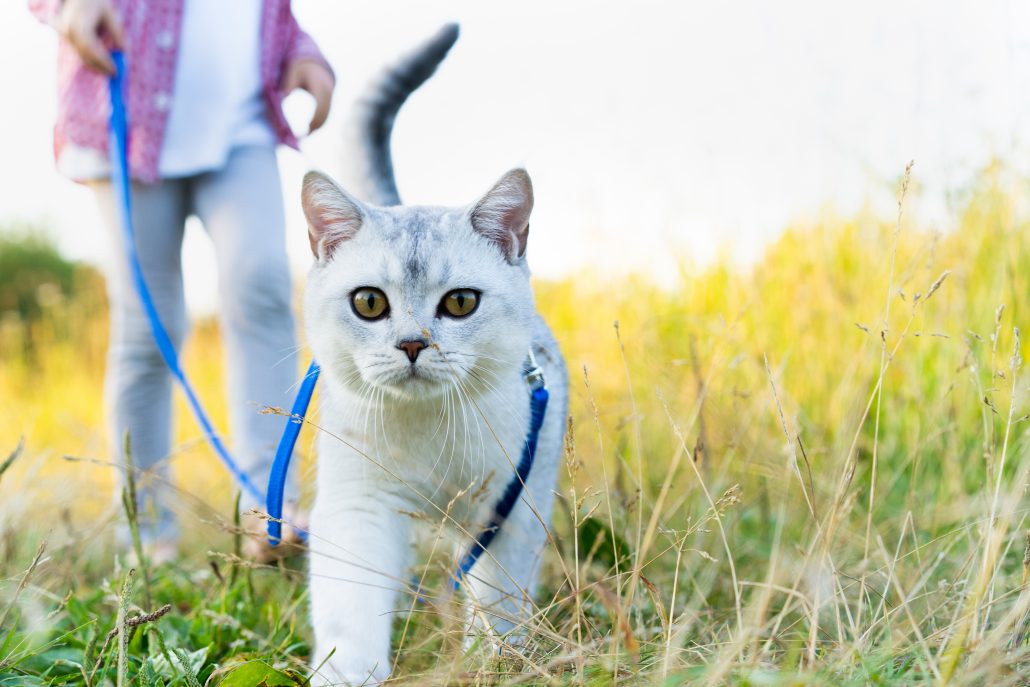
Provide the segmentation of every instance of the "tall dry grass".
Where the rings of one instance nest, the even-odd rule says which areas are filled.
[[[902,212],[890,219],[866,213],[789,228],[750,269],[721,264],[683,273],[676,288],[658,287],[642,276],[616,282],[590,273],[537,285],[538,306],[559,337],[572,371],[571,437],[534,629],[519,659],[486,660],[455,673],[437,622],[405,623],[400,671],[427,685],[458,675],[480,683],[798,684],[1026,684],[1030,597],[1026,585],[1027,387],[1018,328],[1030,323],[1030,227],[1022,198],[1026,184],[992,168],[970,190],[952,231],[938,235]],[[30,333],[8,322],[0,387],[0,447],[14,446],[24,434],[27,451],[2,479],[4,527],[40,532],[31,514],[68,511],[96,518],[111,510],[111,469],[63,455],[105,460],[101,398],[105,319],[100,305],[88,311],[58,307]],[[231,487],[181,407],[175,469],[182,487],[228,514]],[[202,323],[187,346],[186,359],[204,399],[224,427],[220,346],[214,325]],[[10,342],[32,336],[32,354]]]

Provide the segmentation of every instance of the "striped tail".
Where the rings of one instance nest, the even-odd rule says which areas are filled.
[[[459,33],[458,25],[452,23],[444,26],[433,36],[413,51],[385,70],[370,85],[359,99],[346,129],[349,137],[347,144],[350,188],[360,198],[376,205],[387,206],[401,204],[394,174],[390,143],[391,135],[396,115],[407,98],[431,76],[457,40]]]

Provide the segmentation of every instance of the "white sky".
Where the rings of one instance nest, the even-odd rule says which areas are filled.
[[[297,200],[300,175],[311,165],[332,172],[340,168],[339,123],[350,99],[377,69],[450,19],[462,23],[463,36],[439,73],[404,107],[395,132],[394,149],[401,192],[407,202],[462,204],[471,201],[509,167],[525,164],[535,180],[537,203],[530,246],[530,261],[538,275],[553,276],[588,265],[616,273],[634,270],[669,279],[683,257],[700,265],[722,251],[743,262],[753,258],[786,224],[830,206],[849,213],[868,200],[889,211],[895,182],[908,159],[916,159],[916,179],[922,188],[918,212],[945,228],[950,221],[949,194],[961,190],[993,156],[1030,170],[1030,4],[1018,2],[900,1],[875,0],[857,4],[798,0],[775,2],[609,2],[561,0],[343,3],[327,0],[294,0],[296,14],[324,49],[340,76],[334,112],[327,128],[304,143],[303,154],[281,153],[291,257],[299,278],[310,258]],[[50,136],[54,112],[54,34],[31,18],[23,2],[0,2],[0,75],[4,93],[0,116],[0,223],[16,219],[49,221],[66,253],[99,262],[107,257],[106,240],[88,191],[62,179],[53,170]],[[194,226],[186,245],[188,295],[195,310],[214,304],[214,265],[205,235]]]

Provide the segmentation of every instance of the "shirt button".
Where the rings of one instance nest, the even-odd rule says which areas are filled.
[[[156,94],[154,101],[154,107],[159,111],[164,111],[168,110],[171,102],[168,94],[164,92],[160,92]]]
[[[173,46],[174,40],[174,34],[169,30],[165,30],[158,33],[155,40],[156,45],[160,48],[165,49],[169,49]]]

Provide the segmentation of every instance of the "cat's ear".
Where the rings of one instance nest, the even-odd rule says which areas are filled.
[[[319,172],[311,171],[305,175],[302,188],[302,205],[308,223],[310,246],[315,257],[320,263],[328,260],[340,243],[353,238],[362,225],[364,214],[361,204],[327,176]]]
[[[515,262],[525,254],[529,230],[529,220],[533,205],[533,191],[530,177],[524,169],[518,168],[508,172],[478,201],[472,207],[469,217],[474,230],[497,245],[509,262]]]

